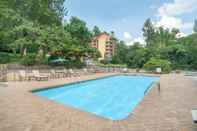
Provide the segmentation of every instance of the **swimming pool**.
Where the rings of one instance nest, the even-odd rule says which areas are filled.
[[[69,84],[61,87],[55,88],[34,92],[36,95],[50,99],[59,103],[79,109],[83,111],[89,112],[99,116],[113,120],[119,120],[127,118],[128,116],[140,102],[144,97],[147,91],[153,82],[159,81],[159,77],[136,76],[124,75],[119,75],[117,76],[113,76],[94,80],[77,83],[73,84]]]

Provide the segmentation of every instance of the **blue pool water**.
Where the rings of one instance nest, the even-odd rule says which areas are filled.
[[[151,85],[154,82],[160,79],[157,77],[135,76],[131,76],[121,75],[119,76],[115,76],[89,81],[74,84],[66,85],[61,87],[35,92],[36,95],[41,96],[65,105],[80,109],[80,110],[92,113],[102,117],[107,118],[114,120],[120,120],[126,118],[134,109],[138,104],[144,97],[145,93]]]

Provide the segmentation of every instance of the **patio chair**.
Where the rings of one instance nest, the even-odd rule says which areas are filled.
[[[54,69],[51,69],[50,72],[50,78],[53,78],[51,79],[57,78],[57,75]]]
[[[162,73],[162,69],[160,68],[156,68],[156,72],[157,74],[161,74]]]
[[[19,70],[19,77],[20,81],[26,80],[27,79],[26,74],[27,73],[23,70]]]
[[[89,72],[88,72],[87,68],[83,68],[83,74],[85,75],[89,75],[93,73]]]
[[[68,70],[68,71],[70,75],[76,77],[80,76],[81,75],[77,72],[75,72],[71,69]]]
[[[68,73],[70,72],[66,69],[63,69],[63,77],[71,77],[71,73]]]
[[[127,68],[123,68],[122,72],[124,73],[128,73],[128,69]]]
[[[33,70],[32,73],[34,74],[34,78],[38,81],[44,80],[48,80],[49,77],[47,75],[43,75],[42,73],[42,76],[38,70]]]
[[[96,69],[92,68],[91,69],[90,67],[89,72],[92,74],[96,73]]]
[[[20,70],[19,73],[19,77],[20,81],[24,80],[28,80],[28,81],[33,79],[34,77],[34,75],[32,74],[27,73],[25,70]]]
[[[197,124],[197,109],[193,109],[191,112],[192,114],[193,122]]]

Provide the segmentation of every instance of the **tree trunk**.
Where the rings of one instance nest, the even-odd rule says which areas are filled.
[[[44,52],[44,51],[41,47],[38,52],[38,55],[42,57],[43,58],[45,53]]]
[[[26,56],[27,54],[27,50],[26,46],[23,50],[23,56]]]

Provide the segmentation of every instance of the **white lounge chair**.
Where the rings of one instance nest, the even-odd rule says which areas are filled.
[[[195,123],[197,123],[197,109],[195,109],[191,111],[194,124]]]
[[[32,72],[34,75],[35,79],[39,81],[44,80],[48,80],[49,77],[46,75],[41,75],[39,71],[37,70],[33,70]]]

